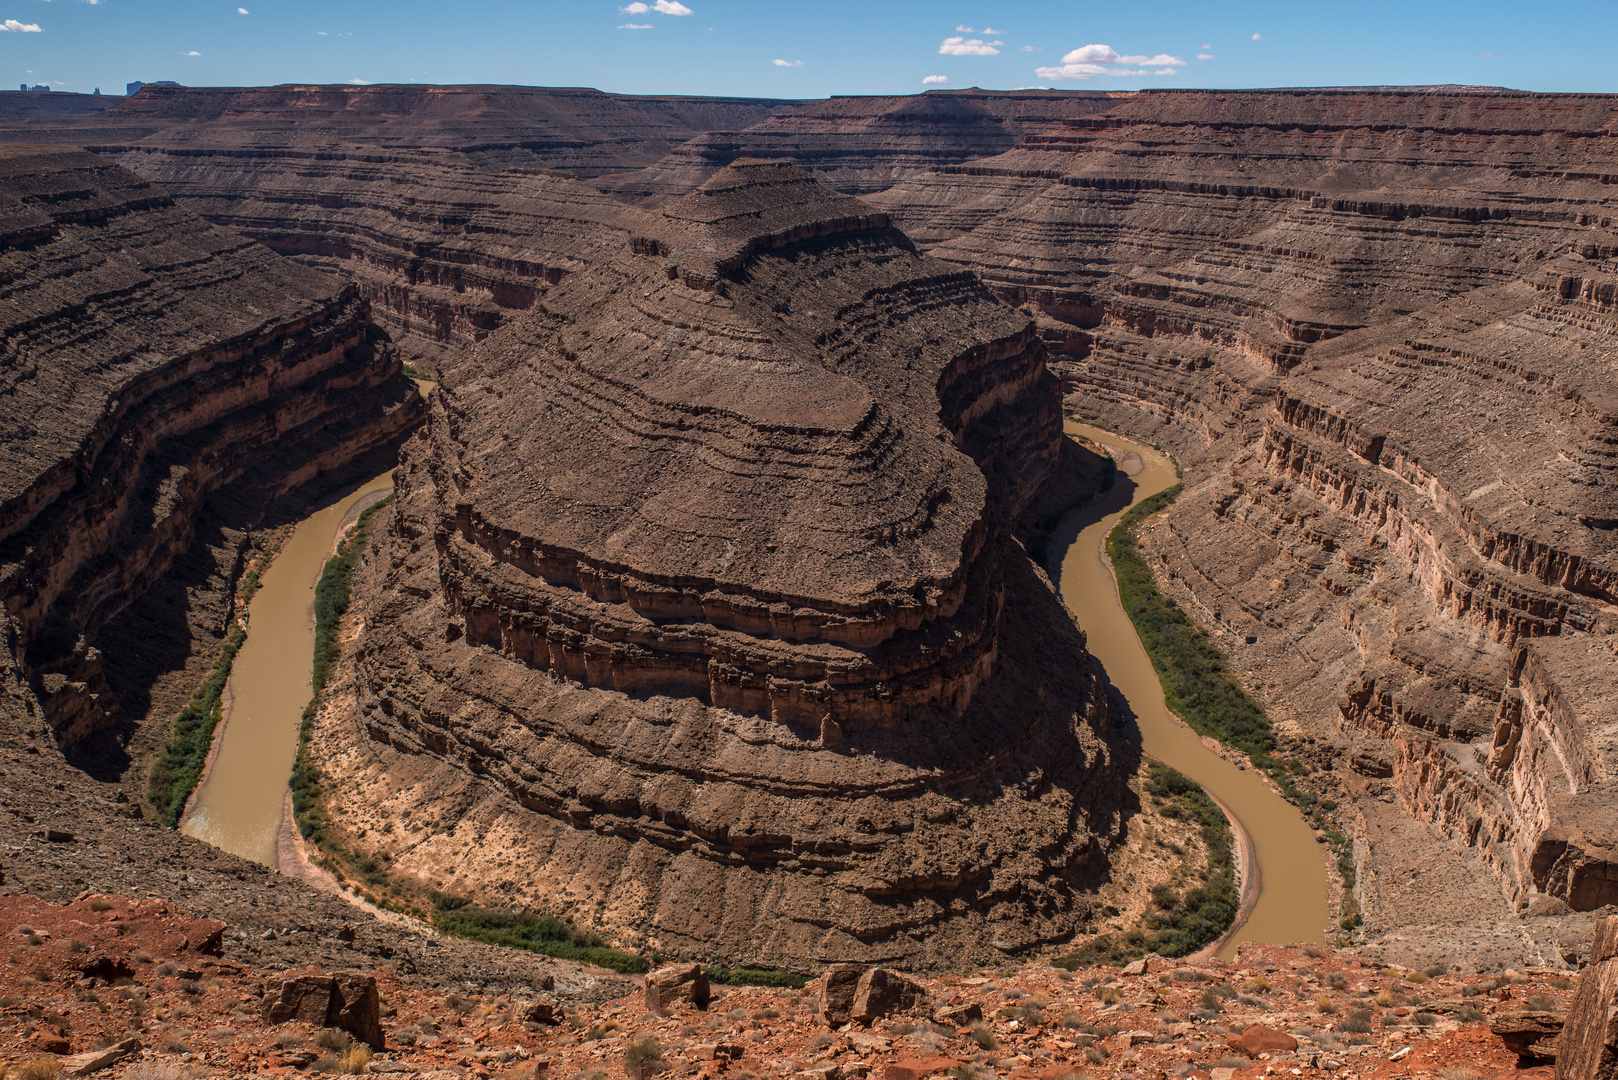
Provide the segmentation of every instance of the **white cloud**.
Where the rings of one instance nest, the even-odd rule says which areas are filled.
[[[317,31],[317,35],[322,36],[328,36],[326,31]]]
[[[1199,46],[1199,48],[1205,51],[1210,51],[1214,47],[1210,44],[1204,44]]]
[[[1044,51],[1042,47],[1038,47],[1029,45],[1021,46],[1018,51],[1023,52],[1039,52]]]
[[[979,39],[967,39],[960,37],[952,37],[944,40],[938,51],[940,55],[969,56],[990,56],[999,55],[999,49],[994,47],[1001,42],[989,42]]]
[[[1174,75],[1176,68],[1185,66],[1187,62],[1182,58],[1162,53],[1151,56],[1141,55],[1121,55],[1107,44],[1090,44],[1064,54],[1061,66],[1035,68],[1039,78],[1054,81],[1081,80],[1096,77],[1154,75]],[[1134,69],[1123,65],[1137,65]]]
[[[192,56],[199,56],[201,55],[200,51],[192,50],[183,55]]]
[[[237,12],[241,15],[248,15],[249,13],[248,9],[242,7],[238,7]]]
[[[1200,53],[1196,55],[1195,59],[1199,61],[1210,61],[1216,59],[1216,55],[1209,53]]]
[[[14,19],[5,19],[0,25],[4,32],[21,33],[39,33],[43,30],[38,24],[24,23]]]
[[[652,10],[668,15],[681,16],[687,16],[693,14],[693,10],[676,0],[655,0],[652,6]]]
[[[624,29],[637,30],[653,28],[652,24],[645,24],[628,23],[619,25],[618,29]]]
[[[948,77],[944,75],[930,75],[925,77],[921,82],[925,85],[942,85],[948,83]]]
[[[790,61],[778,58],[772,61],[772,65],[780,67],[799,67],[803,66],[802,60],[794,60]]]
[[[357,86],[372,85],[370,81],[357,78],[352,78],[346,81],[348,84]]]
[[[620,12],[629,15],[637,15],[647,13],[650,9],[649,5],[638,0],[620,9]]]
[[[1495,57],[1497,54],[1494,52],[1481,52],[1477,54],[1480,58],[1486,58]]]
[[[963,24],[958,24],[956,28],[955,28],[957,32],[965,34],[970,33],[977,33],[973,27]]]
[[[982,33],[986,35],[1003,35],[1006,31],[985,27]]]
[[[1258,33],[1253,33],[1251,36],[1251,40],[1256,41],[1265,41],[1269,39]]]

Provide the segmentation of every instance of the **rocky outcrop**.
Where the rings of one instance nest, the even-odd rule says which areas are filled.
[[[318,1028],[335,1028],[346,1032],[375,1050],[384,1049],[380,1001],[375,977],[358,971],[341,971],[331,974],[312,969],[283,977],[267,987],[261,1010],[263,1021],[271,1025],[297,1020]]]
[[[1556,1080],[1607,1080],[1618,1075],[1618,918],[1606,918],[1598,925],[1588,966],[1581,972],[1562,1032],[1557,1041]]]
[[[405,450],[396,511],[379,526],[363,601],[367,626],[354,651],[354,694],[331,708],[320,747],[347,776],[339,815],[386,841],[396,873],[567,912],[627,939],[734,960],[802,968],[839,960],[933,963],[1065,937],[1080,927],[1119,812],[1119,770],[1103,737],[1108,712],[1070,618],[1007,530],[1054,464],[1062,441],[1055,389],[1033,328],[966,275],[920,257],[882,215],[781,163],[742,162],[667,207],[611,259],[563,280],[536,309],[445,369],[427,430]],[[520,880],[475,858],[447,863],[458,825],[417,815],[431,801],[469,827],[506,836],[499,856],[527,864]],[[553,886],[584,873],[595,883],[583,893]]]
[[[230,483],[271,498],[367,452],[396,445],[419,418],[421,406],[383,335],[369,325],[366,306],[352,287],[291,265],[254,243],[201,221],[130,172],[85,152],[11,146],[0,150],[0,271],[7,303],[0,319],[0,428],[0,588],[14,656],[25,666],[60,742],[71,747],[106,727],[116,707],[106,696],[100,653],[88,644],[103,626],[156,581],[193,539],[202,503]]]

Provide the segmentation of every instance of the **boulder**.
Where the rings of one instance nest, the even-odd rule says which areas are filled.
[[[1285,1052],[1296,1050],[1299,1044],[1296,1039],[1284,1032],[1264,1025],[1254,1024],[1244,1029],[1239,1036],[1233,1036],[1227,1040],[1227,1045],[1251,1058],[1256,1058],[1262,1053]]]
[[[267,984],[262,1013],[265,1023],[276,1024],[297,1020],[319,1027],[334,1027],[343,1030],[376,1050],[385,1048],[380,1021],[380,1000],[374,976],[347,970],[332,975],[312,970],[291,974],[279,981]]]
[[[975,1003],[960,1005],[949,1005],[938,1008],[934,1013],[933,1018],[936,1023],[947,1025],[959,1028],[982,1020],[984,1015],[981,1006]]]
[[[938,1056],[924,1058],[906,1059],[885,1065],[881,1074],[882,1080],[919,1080],[961,1065],[958,1059]]]
[[[829,968],[820,980],[819,1015],[828,1026],[837,1027],[852,1020],[853,1001],[861,978],[867,969],[863,965],[851,964],[838,964]]]
[[[1618,1076],[1618,917],[1607,917],[1598,922],[1594,933],[1590,963],[1580,974],[1557,1046],[1555,1080],[1615,1080]]]
[[[667,1007],[683,996],[687,996],[696,1008],[705,1010],[710,1002],[710,989],[708,979],[699,964],[665,966],[645,976],[644,992],[647,1011],[655,1015],[662,1015]]]
[[[561,1020],[560,1011],[553,1001],[542,999],[519,1002],[517,1009],[518,1017],[525,1022],[553,1025],[559,1024]]]
[[[62,1058],[59,1063],[62,1075],[68,1077],[88,1076],[117,1062],[139,1050],[140,1044],[137,1038],[131,1037],[103,1049],[87,1051]]]
[[[1556,1057],[1556,1043],[1564,1025],[1564,1016],[1559,1013],[1540,1011],[1517,1011],[1500,1016],[1493,1020],[1490,1026],[1493,1033],[1502,1039],[1507,1048],[1526,1058],[1552,1059]]]
[[[922,984],[906,977],[879,967],[872,967],[862,974],[856,987],[850,1012],[852,1019],[866,1025],[879,1018],[902,1013],[929,1012],[930,1001],[928,992]]]

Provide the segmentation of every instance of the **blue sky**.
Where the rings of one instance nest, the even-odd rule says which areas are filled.
[[[468,0],[458,3],[370,0],[0,0],[0,86],[48,82],[57,90],[120,92],[128,80],[172,79],[191,85],[375,82],[488,83],[589,86],[622,93],[673,93],[797,98],[918,92],[929,87],[1128,89],[1151,86],[1224,87],[1454,83],[1500,85],[1530,90],[1618,92],[1618,2],[1581,0],[1549,7],[1500,1],[1323,3],[1300,0],[1237,3],[917,2],[906,0]]]

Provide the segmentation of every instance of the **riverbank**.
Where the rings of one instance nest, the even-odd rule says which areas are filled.
[[[1139,729],[1143,752],[1194,779],[1219,804],[1247,853],[1248,865],[1242,879],[1242,905],[1233,928],[1222,943],[1218,955],[1229,957],[1243,940],[1278,942],[1323,941],[1328,921],[1326,865],[1313,831],[1256,770],[1238,767],[1202,745],[1202,739],[1168,709],[1161,682],[1120,599],[1111,560],[1105,555],[1104,540],[1128,509],[1179,482],[1172,461],[1155,450],[1116,435],[1069,421],[1066,430],[1108,450],[1116,459],[1133,467],[1132,454],[1142,463],[1133,476],[1124,470],[1116,489],[1094,505],[1077,510],[1050,548],[1064,553],[1051,571],[1063,598],[1088,636],[1089,646]]]
[[[248,607],[244,637],[237,650],[221,695],[227,690],[232,700],[229,723],[214,728],[206,765],[180,827],[182,832],[267,866],[275,866],[281,804],[295,756],[298,724],[308,700],[313,642],[312,594],[334,539],[355,504],[373,503],[391,491],[391,470],[325,503],[296,527],[261,576]]]

